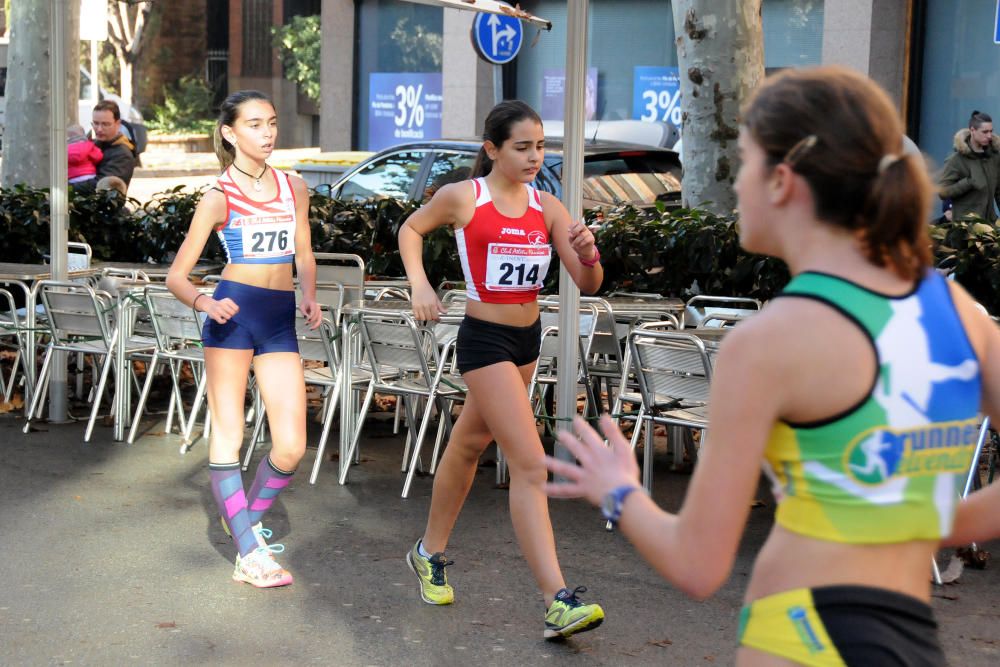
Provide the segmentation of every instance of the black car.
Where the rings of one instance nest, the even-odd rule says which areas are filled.
[[[441,185],[468,179],[481,142],[454,140],[435,140],[397,145],[376,154],[354,167],[330,187],[330,195],[336,199],[361,200],[373,197],[391,197],[406,201],[427,201]],[[583,205],[585,209],[614,207],[623,203],[649,207],[659,200],[671,206],[679,205],[681,200],[681,168],[677,153],[671,150],[627,144],[593,141],[584,145]],[[535,188],[561,196],[562,140],[547,138],[544,163],[534,182]]]

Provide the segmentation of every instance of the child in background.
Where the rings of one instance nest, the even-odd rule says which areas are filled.
[[[103,152],[96,146],[94,142],[88,139],[82,126],[78,125],[67,126],[68,162],[68,182],[79,189],[81,185],[89,181],[91,189],[96,184],[97,168],[98,163],[103,159]]]

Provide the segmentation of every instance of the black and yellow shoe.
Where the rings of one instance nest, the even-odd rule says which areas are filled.
[[[454,592],[452,588],[447,582],[446,567],[453,564],[453,561],[447,561],[443,553],[435,553],[428,558],[421,555],[419,549],[420,541],[418,541],[408,553],[406,560],[409,567],[417,577],[420,584],[420,594],[424,602],[434,605],[447,605],[454,602]]]
[[[560,639],[598,627],[604,621],[604,611],[597,603],[585,604],[577,597],[578,593],[586,592],[586,587],[581,586],[571,591],[565,587],[557,593],[553,602],[546,612],[544,636],[547,639]]]

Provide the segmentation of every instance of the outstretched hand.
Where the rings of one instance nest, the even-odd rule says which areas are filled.
[[[561,431],[558,437],[561,444],[571,452],[579,464],[575,464],[546,456],[545,462],[548,469],[557,476],[563,477],[567,481],[546,483],[545,490],[550,497],[571,498],[582,497],[598,507],[607,493],[619,486],[636,484],[639,477],[639,468],[628,441],[610,416],[604,414],[600,420],[601,428],[608,438],[610,447],[605,446],[602,436],[578,415],[573,422],[573,434]]]

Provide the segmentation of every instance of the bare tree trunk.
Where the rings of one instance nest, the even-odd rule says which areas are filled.
[[[732,187],[738,166],[737,143],[740,105],[762,80],[764,75],[761,0],[743,0],[739,2],[718,2],[714,0],[673,0],[672,4],[681,83],[683,115],[682,142],[684,172],[682,186],[685,205],[699,205],[718,213],[729,213],[735,208],[736,200]]]
[[[14,2],[8,17],[9,32],[8,71],[5,94],[6,100],[1,183],[4,188],[21,183],[35,187],[49,187],[50,113],[51,96],[49,52],[51,4],[47,1],[34,3]],[[79,54],[75,39],[66,50],[67,68],[70,73],[67,79],[67,123],[76,123],[78,114],[77,99],[79,95]],[[70,2],[68,6],[67,34],[79,35],[79,4]]]
[[[2,186],[7,187],[20,183],[36,187],[46,187],[49,181],[49,119],[50,97],[49,32],[50,2],[37,3],[13,2],[9,19],[8,75],[6,85],[6,99],[2,175]]]
[[[119,54],[118,57],[120,81],[120,89],[119,94],[122,99],[130,104],[133,104],[134,98],[133,76],[134,70],[133,64],[123,55]]]
[[[137,88],[135,67],[144,46],[144,39],[147,33],[147,20],[152,8],[152,0],[108,0],[109,8],[109,40],[115,50],[119,63],[121,87],[120,96],[126,103],[136,107],[134,95]]]
[[[67,78],[66,83],[66,91],[67,125],[79,124],[80,70],[79,36],[80,32],[80,2],[71,1],[67,3],[66,33],[69,37],[66,49],[67,64],[66,69]]]

